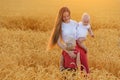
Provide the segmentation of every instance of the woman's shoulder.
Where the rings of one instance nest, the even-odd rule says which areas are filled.
[[[82,24],[81,20],[80,22],[77,23],[81,25],[82,25]]]
[[[78,22],[76,20],[70,19],[71,24],[72,23],[76,23],[77,25]]]
[[[78,27],[79,23],[76,21],[71,19],[71,23],[76,27]]]
[[[82,22],[80,22],[82,21],[78,22],[78,27],[82,26]]]

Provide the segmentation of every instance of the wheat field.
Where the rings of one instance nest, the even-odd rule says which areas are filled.
[[[103,7],[94,5],[92,4],[90,5],[86,4],[91,8],[84,8],[85,4],[85,3],[79,7],[76,8],[72,6],[80,5],[78,3],[74,4],[73,4],[72,0],[61,0],[61,4],[60,2],[59,5],[55,5],[58,3],[54,0],[50,3],[54,3],[53,5],[57,6],[56,8],[55,6],[55,11],[50,12],[53,8],[53,7],[49,10],[47,11],[48,6],[44,8],[45,12],[41,13],[38,17],[32,12],[26,11],[30,6],[35,5],[39,5],[38,3],[29,5],[28,6],[27,1],[23,6],[23,7],[27,8],[22,10],[18,5],[18,10],[14,11],[15,9],[14,7],[10,7],[12,4],[9,3],[8,11],[9,11],[13,8],[14,12],[10,12],[8,13],[0,7],[0,60],[0,80],[64,80],[64,77],[67,76],[67,80],[78,80],[120,80],[120,12],[119,5],[114,2],[111,2],[114,0],[110,0],[111,4],[108,4],[112,7],[105,7],[105,6],[107,2],[102,5]],[[71,1],[71,3],[66,4],[71,8],[72,14],[72,19],[79,21],[83,12],[87,11],[90,14],[91,18],[91,24],[93,31],[95,35],[95,38],[90,38],[92,37],[88,36],[86,41],[85,42],[86,47],[87,45],[88,51],[88,60],[91,74],[90,72],[88,79],[84,78],[84,72],[82,73],[78,71],[76,72],[60,72],[59,69],[59,61],[61,53],[61,49],[56,46],[55,48],[49,51],[46,51],[46,48],[49,41],[50,35],[54,26],[55,18],[60,5],[68,1]],[[21,14],[25,13],[27,14],[29,12],[30,14],[29,16],[25,15],[21,15]],[[39,13],[39,6],[35,6],[38,10],[38,15]],[[47,2],[50,0],[45,0],[41,5],[47,1]],[[19,8],[21,13],[20,15],[19,14],[18,16]],[[11,16],[11,14],[15,14],[15,13],[18,15]],[[116,0],[115,0],[118,4],[120,1]],[[13,4],[17,4],[18,2],[17,1]],[[52,5],[48,4],[45,5],[51,6]],[[75,74],[75,76],[74,77],[71,75]],[[7,8],[5,7],[5,5],[3,9]],[[97,8],[102,8],[98,10]],[[44,14],[49,14],[47,15],[42,15]],[[98,2],[96,1],[96,3],[100,3]],[[2,2],[6,3],[5,1]],[[33,1],[30,2],[33,3]],[[24,6],[27,5],[27,7]],[[30,0],[25,0],[28,1]],[[80,0],[75,0],[78,1]]]
[[[16,17],[1,17],[1,22],[0,20],[1,25],[0,30],[0,68],[0,80],[52,80],[64,80],[62,74],[59,70],[59,59],[61,54],[61,50],[57,47],[50,51],[46,51],[46,47],[51,33],[53,24],[50,24],[48,18],[49,20],[49,16],[43,23],[41,22],[45,19],[38,18],[34,18]],[[93,21],[92,25],[93,27],[93,31],[95,35],[95,37],[93,40],[89,35],[85,43],[88,48],[89,52],[88,53],[89,64],[91,73],[89,77],[93,80],[119,80],[120,78],[120,31],[119,24],[115,23],[111,24],[112,25],[99,23]],[[81,73],[77,72],[75,77],[75,80],[86,80],[82,75],[78,75]],[[65,75],[69,76],[69,80],[71,80],[72,76],[70,75],[73,73],[70,73]],[[54,22],[54,17],[52,21],[50,22]],[[47,25],[45,24],[48,23]]]

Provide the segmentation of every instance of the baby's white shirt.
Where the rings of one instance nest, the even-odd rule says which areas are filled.
[[[77,30],[76,39],[80,38],[81,37],[85,37],[86,38],[88,34],[88,29],[90,28],[90,24],[89,24],[86,26],[82,24],[84,23],[80,22],[78,24]]]
[[[78,23],[76,21],[72,20],[71,19],[69,23],[64,23],[63,21],[61,26],[62,28],[62,38],[65,43],[69,40],[70,37],[75,39],[76,41],[76,34],[77,30],[76,32]]]

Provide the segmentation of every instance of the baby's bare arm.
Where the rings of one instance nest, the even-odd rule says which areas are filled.
[[[92,38],[93,36],[94,38],[94,36],[93,32],[91,28],[89,28],[88,31]]]

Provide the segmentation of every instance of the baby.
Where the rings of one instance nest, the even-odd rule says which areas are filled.
[[[88,33],[88,31],[92,38],[93,36],[94,38],[94,35],[90,26],[90,16],[86,13],[84,13],[82,17],[82,21],[78,23],[77,32],[77,39],[79,46],[85,50],[87,53],[87,48],[86,47],[83,43],[86,39]]]
[[[71,51],[73,51],[76,56],[76,58],[72,58],[68,55],[69,54],[64,51],[63,53],[62,51],[62,55],[60,61],[60,71],[62,71],[66,69],[69,70],[76,70],[80,64],[80,55],[79,51],[75,48],[76,44],[76,41],[72,38],[70,38],[66,43],[65,47],[66,45],[66,50]]]

